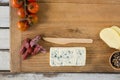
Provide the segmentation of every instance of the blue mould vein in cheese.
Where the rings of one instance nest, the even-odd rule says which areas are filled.
[[[85,66],[86,60],[86,48],[84,47],[51,47],[50,50],[50,66]]]

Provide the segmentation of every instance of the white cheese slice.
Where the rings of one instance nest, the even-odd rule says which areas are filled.
[[[117,49],[120,49],[120,35],[118,34],[119,33],[114,30],[115,29],[108,28],[103,29],[100,33],[100,37],[109,47]]]
[[[51,47],[50,50],[50,66],[85,66],[86,60],[86,48],[84,47]]]
[[[111,29],[115,30],[120,36],[120,28],[117,26],[112,26]]]

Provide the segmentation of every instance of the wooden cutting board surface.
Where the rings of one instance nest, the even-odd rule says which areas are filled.
[[[40,10],[38,14],[39,19],[39,23],[35,25],[28,30],[24,32],[20,32],[17,28],[17,27],[16,23],[20,20],[19,19],[17,15],[17,9],[13,9],[11,6],[11,13],[10,11],[11,19],[11,28],[10,26],[11,34],[11,71],[14,72],[120,72],[120,70],[115,70],[110,67],[109,62],[109,58],[110,56],[115,50],[108,47],[99,37],[99,33],[101,29],[112,26],[112,25],[116,25],[120,26],[120,0],[70,0],[41,0],[39,1],[38,1],[40,6]],[[20,54],[19,56],[19,51],[21,44],[22,40],[26,38],[32,38],[43,33],[46,37],[48,37],[75,38],[90,38],[94,40],[95,41],[91,44],[76,44],[58,45],[50,43],[44,41],[40,41],[40,44],[46,48],[48,53],[44,54],[40,54],[40,53],[34,56],[33,56],[26,60],[22,60]],[[60,46],[67,47],[86,47],[87,49],[87,55],[86,66],[82,67],[50,67],[49,62],[49,51],[50,47],[62,47]]]

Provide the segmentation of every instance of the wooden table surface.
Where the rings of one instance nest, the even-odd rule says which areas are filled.
[[[74,80],[72,79],[77,80],[94,80],[92,79],[99,80],[120,80],[120,74],[112,74],[106,73],[108,74],[104,73],[31,73],[21,74],[23,73],[19,74],[10,74],[6,73],[2,74],[2,73],[0,75],[0,80],[9,80],[7,79],[14,80],[28,80],[26,79],[31,80],[67,80],[65,79]],[[9,44],[9,17],[10,17],[9,14],[9,0],[0,0],[0,72],[1,72],[5,72],[10,70],[10,66],[9,62],[10,60],[9,47],[10,49]],[[119,2],[120,2],[120,0],[116,0]]]

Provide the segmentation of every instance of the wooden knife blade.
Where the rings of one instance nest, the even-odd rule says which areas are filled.
[[[54,38],[44,37],[43,40],[44,40],[51,43],[59,44],[63,44],[76,43],[93,43],[93,39],[89,39],[75,38]]]

